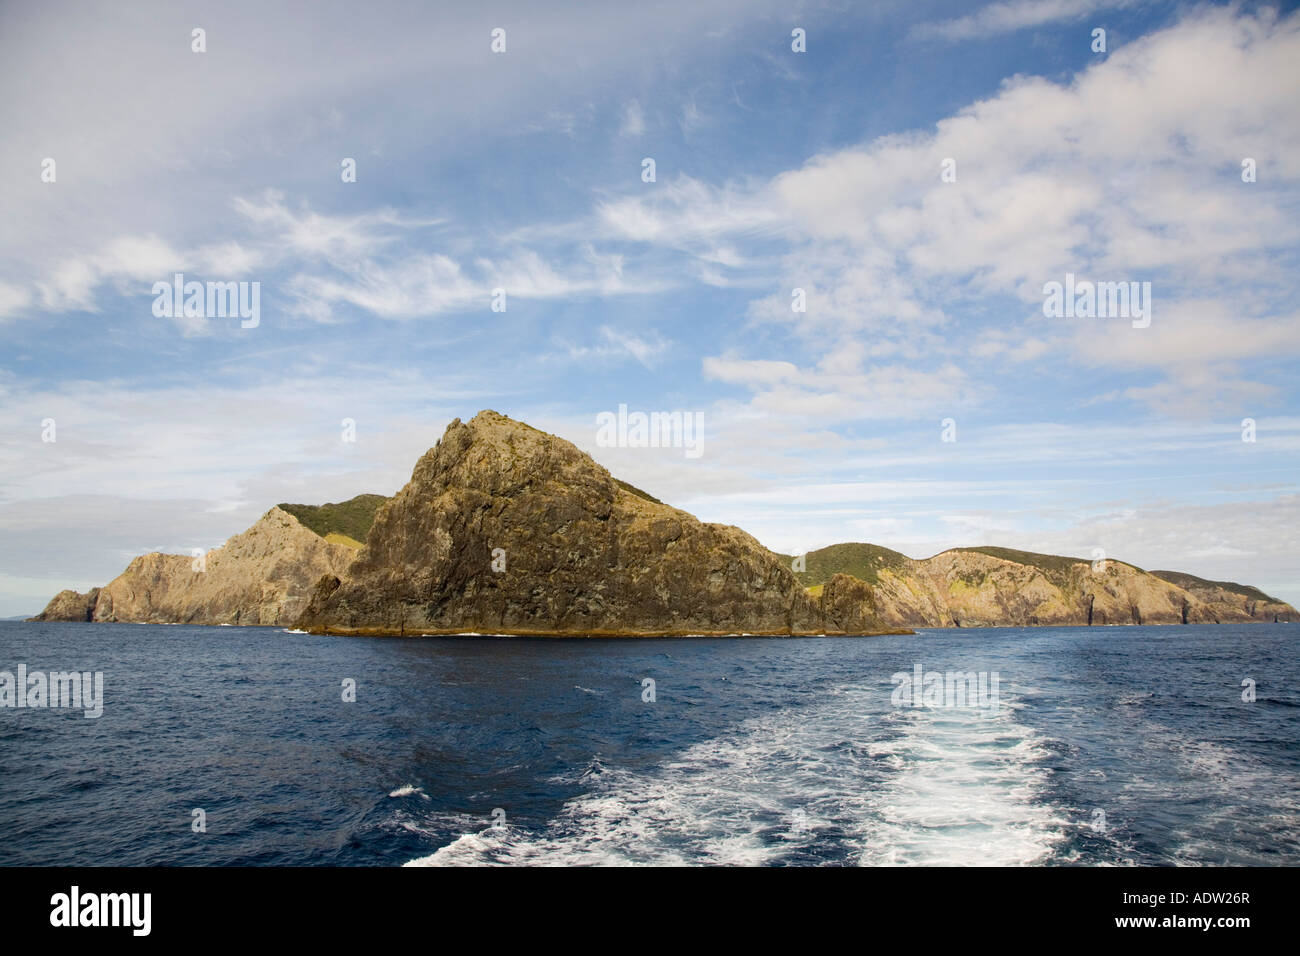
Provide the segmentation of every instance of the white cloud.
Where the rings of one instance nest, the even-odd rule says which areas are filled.
[[[408,218],[387,207],[348,216],[317,212],[304,202],[292,209],[282,192],[267,191],[255,198],[237,197],[232,204],[247,224],[247,236],[181,251],[155,236],[123,236],[112,239],[96,252],[63,259],[34,284],[42,307],[52,311],[81,310],[99,312],[106,294],[140,296],[142,315],[149,315],[150,290],[155,281],[169,281],[175,272],[225,281],[254,275],[276,280],[292,299],[288,311],[321,322],[337,321],[339,306],[356,308],[382,319],[410,319],[490,307],[494,288],[504,289],[508,298],[533,299],[644,294],[664,288],[663,280],[625,278],[623,256],[599,251],[586,242],[576,251],[563,249],[563,263],[549,261],[534,249],[511,247],[496,257],[478,256],[467,263],[443,252],[424,250],[430,231],[446,225],[444,220]],[[29,290],[7,283],[0,287],[0,316],[33,300]],[[211,333],[211,323],[182,317],[174,319],[187,336]],[[463,239],[446,244],[464,246]]]
[[[684,176],[648,192],[600,203],[596,218],[610,235],[685,251],[697,259],[704,282],[723,286],[729,278],[706,260],[707,251],[743,239],[780,237],[787,247],[769,294],[752,302],[751,317],[781,327],[825,356],[779,384],[723,378],[723,365],[704,365],[719,378],[754,388],[756,408],[823,414],[870,414],[870,409],[931,409],[935,398],[974,397],[961,378],[969,351],[1017,363],[1083,359],[1094,366],[1123,370],[1147,368],[1160,378],[1115,393],[1161,410],[1189,405],[1212,372],[1224,399],[1266,400],[1273,391],[1240,363],[1297,352],[1295,254],[1300,242],[1300,72],[1300,17],[1210,8],[1118,49],[1068,82],[1015,76],[994,96],[969,105],[929,131],[887,136],[865,145],[821,155],[766,182],[711,185]],[[1068,273],[1099,280],[1152,281],[1157,316],[1149,330],[1095,320],[1053,324],[1040,318],[1044,284]],[[865,343],[856,354],[876,362],[895,357],[914,363],[911,369],[862,363],[850,376],[826,375],[825,357],[844,354],[852,343]],[[1007,24],[1030,15],[1027,7],[1014,3],[980,21]],[[1253,156],[1266,171],[1257,185],[1241,182],[1240,159]],[[992,324],[978,315],[992,302],[1024,310]],[[790,293],[796,287],[807,293],[808,313],[792,316]],[[956,160],[957,182],[941,181],[941,160]],[[947,383],[932,371],[937,365],[953,373]]]
[[[648,369],[653,369],[659,359],[669,351],[673,343],[652,330],[648,335],[636,335],[604,324],[597,331],[598,343],[583,345],[569,344],[565,350],[565,358],[576,361],[611,363],[630,358]]]
[[[32,300],[32,293],[28,290],[16,285],[0,281],[0,319],[14,315],[26,309]]]
[[[750,403],[754,411],[777,418],[788,417],[827,423],[869,419],[912,419],[936,414],[974,401],[983,389],[954,364],[922,369],[909,365],[868,364],[869,349],[851,344],[824,356],[815,367],[801,368],[790,362],[710,357],[704,359],[703,370],[707,378],[753,389],[757,394]]]
[[[98,251],[88,255],[64,259],[55,265],[46,278],[37,282],[43,308],[50,310],[81,310],[95,312],[101,310],[97,298],[101,284],[113,282],[123,289],[147,293],[153,282],[168,279],[175,271],[184,271],[188,257],[157,236],[121,236],[110,241]]]
[[[15,174],[0,179],[0,201],[9,227],[0,236],[0,259],[29,267],[86,249],[97,249],[114,236],[145,234],[168,222],[167,239],[179,248],[198,246],[227,212],[227,199],[258,183],[279,182],[285,169],[313,169],[336,180],[343,143],[358,143],[355,153],[379,157],[428,147],[423,137],[436,130],[439,159],[459,159],[497,134],[501,143],[549,112],[572,124],[556,104],[581,111],[592,90],[611,90],[638,78],[668,45],[686,58],[717,45],[707,34],[780,6],[768,0],[666,1],[653,7],[570,5],[545,9],[518,1],[499,11],[512,27],[508,63],[487,55],[480,11],[378,2],[365,17],[347,7],[318,8],[310,18],[253,0],[233,0],[204,10],[210,50],[201,57],[190,53],[188,28],[178,32],[169,3],[143,0],[127,15],[110,8],[89,8],[71,19],[57,4],[6,17],[0,35],[0,82],[5,129],[0,158]],[[58,159],[58,184],[41,183],[36,165],[44,154]],[[481,136],[442,135],[473,127]]]
[[[622,119],[620,127],[620,135],[627,137],[639,137],[643,135],[646,128],[644,110],[638,100],[633,99],[624,104]]]
[[[609,237],[642,242],[654,242],[683,247],[697,241],[708,241],[710,249],[714,248],[713,242],[722,235],[736,236],[775,228],[781,225],[781,216],[766,203],[766,198],[742,187],[715,189],[685,174],[681,174],[670,181],[646,185],[651,194],[606,201],[598,205],[595,215]]]
[[[919,38],[935,37],[954,41],[993,36],[1063,21],[1076,21],[1102,10],[1119,8],[1131,5],[1132,0],[1010,0],[987,5],[974,13],[935,23],[922,24],[912,31],[913,36]]]

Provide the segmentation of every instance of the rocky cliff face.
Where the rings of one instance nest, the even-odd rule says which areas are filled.
[[[1077,563],[1062,571],[1050,571],[977,552],[949,551],[915,563],[912,575],[900,578],[888,570],[881,575],[879,607],[885,619],[922,619],[936,626],[965,626],[1067,624],[1168,624],[1184,622],[1184,609],[1190,605],[1184,591],[1126,564],[1109,560],[1103,569],[1095,572],[1090,563]],[[1192,612],[1190,620],[1200,619]]]
[[[1203,605],[1203,613],[1215,622],[1241,621],[1300,622],[1300,615],[1295,608],[1252,587],[1231,582],[1216,582],[1179,572],[1152,570],[1151,574],[1184,589]]]
[[[199,572],[194,569],[195,559],[187,556],[152,553],[135,558],[121,575],[105,586],[83,596],[71,591],[61,592],[35,620],[78,620],[159,623],[289,625],[300,615],[310,593],[323,574],[340,574],[356,553],[345,546],[328,543],[281,509],[272,507],[256,524],[205,555]]]
[[[1289,605],[1266,598],[1253,602],[1212,582],[1201,582],[1209,587],[1190,589],[1122,562],[1111,560],[1096,569],[1087,561],[992,548],[950,550],[925,560],[915,560],[868,545],[838,545],[832,561],[815,552],[807,556],[807,565],[823,576],[850,562],[868,579],[873,611],[884,623],[898,627],[1163,624],[1239,621],[1300,621],[1300,614]]]
[[[466,423],[454,420],[438,444],[419,460],[409,483],[378,511],[362,552],[345,573],[323,579],[298,625],[318,631],[381,634],[473,632],[552,635],[633,636],[699,634],[870,634],[883,630],[866,601],[849,601],[833,588],[831,615],[797,584],[790,567],[739,528],[705,522],[623,486],[573,444],[488,410]]]
[[[438,444],[420,459],[407,486],[391,500],[372,494],[325,506],[291,505],[273,508],[252,527],[206,555],[204,571],[194,571],[191,557],[153,553],[136,558],[112,583],[84,594],[61,591],[35,620],[288,625],[333,632],[391,634],[472,632],[553,635],[804,634],[867,634],[915,627],[1142,624],[1254,621],[1300,622],[1296,609],[1249,586],[1210,581],[1179,572],[1148,572],[1114,560],[1095,570],[1089,561],[988,547],[955,549],[921,561],[875,545],[846,543],[809,553],[796,574],[789,556],[774,555],[737,527],[704,523],[618,480],[568,442],[487,410],[466,423],[454,421]]]

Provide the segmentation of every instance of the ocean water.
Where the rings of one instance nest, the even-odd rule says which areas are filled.
[[[1299,864],[1300,855],[1300,625],[926,630],[915,636],[804,639],[540,640],[493,638],[366,639],[314,636],[264,628],[0,623],[0,669],[103,671],[105,708],[97,720],[72,710],[0,708],[0,864],[366,865],[607,864],[886,865]],[[892,674],[924,670],[998,673],[998,706],[896,707]],[[1255,681],[1255,701],[1242,700],[1244,679]],[[343,701],[345,680],[355,681],[356,701]],[[205,814],[206,832],[194,832],[195,809]]]

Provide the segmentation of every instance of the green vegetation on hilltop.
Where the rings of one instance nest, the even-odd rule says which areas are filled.
[[[615,478],[616,484],[622,489],[636,496],[657,504],[664,504],[661,500],[656,498],[625,481]]]
[[[949,549],[956,552],[978,553],[1008,561],[1038,568],[1046,573],[1067,574],[1075,564],[1092,564],[1091,559],[1070,557],[1029,552],[994,546],[974,547]],[[1134,565],[1111,558],[1105,560],[1125,565],[1139,571],[1144,570]]]
[[[329,539],[331,535],[339,535],[350,539],[359,546],[366,538],[378,509],[389,498],[376,494],[362,494],[343,502],[312,505],[282,503],[277,507],[293,516],[303,525],[323,538]]]
[[[1252,600],[1280,604],[1285,602],[1270,596],[1255,587],[1231,582],[1214,581],[1198,577],[1189,573],[1163,570],[1150,571],[1150,573],[1176,586],[1190,591],[1193,587],[1220,588],[1231,593],[1241,595]]]
[[[847,574],[871,584],[877,584],[879,572],[886,569],[901,571],[910,560],[906,555],[883,547],[865,543],[842,543],[806,553],[804,572],[796,571],[795,575],[800,584],[806,588],[824,584],[837,573]],[[794,556],[780,555],[788,563],[794,560]]]
[[[879,546],[865,543],[843,543],[806,553],[805,571],[795,573],[800,584],[807,589],[822,585],[837,573],[847,574],[873,585],[879,583],[879,573],[885,569],[904,575],[911,559],[899,552]],[[991,546],[949,549],[953,552],[983,554],[991,557],[1037,568],[1051,578],[1061,579],[1069,574],[1072,567],[1078,564],[1091,564],[1090,559],[1036,553]],[[983,581],[983,575],[962,578],[968,585],[977,586]],[[792,561],[794,556],[780,555],[786,562]],[[1143,570],[1125,562],[1116,562],[1136,569]]]

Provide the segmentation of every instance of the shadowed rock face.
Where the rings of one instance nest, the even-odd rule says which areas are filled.
[[[822,614],[829,627],[844,630],[851,629],[864,618],[879,621],[872,586],[861,580],[849,575],[836,573],[824,585],[820,598]]]
[[[866,604],[836,604],[832,621],[822,614],[822,604],[799,587],[790,568],[746,533],[732,526],[702,523],[690,515],[627,490],[571,443],[487,410],[466,423],[454,420],[436,447],[419,459],[409,483],[379,510],[362,552],[344,575],[324,578],[297,626],[318,630],[394,634],[468,631],[549,635],[768,634],[879,633],[882,629]]]
[[[84,594],[70,589],[59,592],[49,603],[43,612],[30,619],[34,621],[52,621],[85,622],[93,621],[93,615],[101,588],[94,588]]]
[[[322,574],[342,572],[354,554],[348,547],[328,543],[279,508],[272,508],[254,525],[204,556],[202,571],[195,571],[193,557],[152,553],[135,558],[121,575],[105,586],[82,596],[73,591],[62,591],[35,620],[210,624],[289,625],[301,612],[312,589]]]

